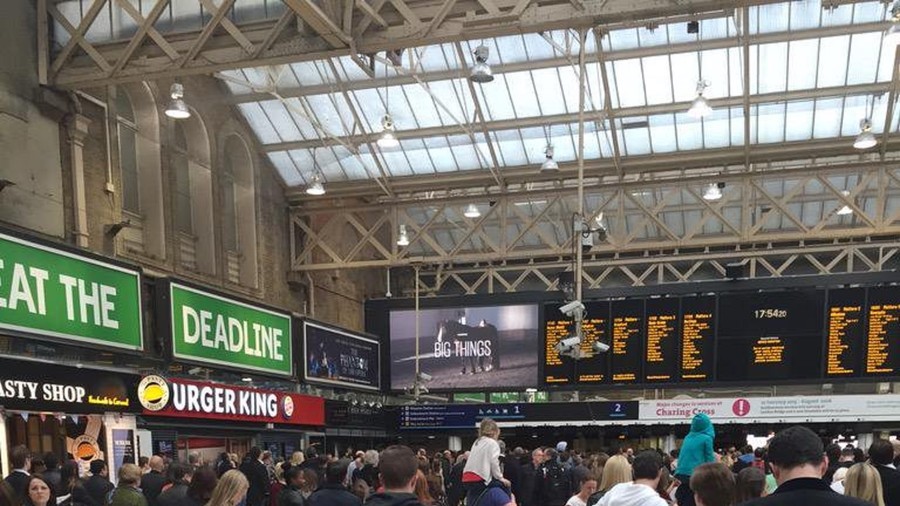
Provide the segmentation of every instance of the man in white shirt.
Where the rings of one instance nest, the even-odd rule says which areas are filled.
[[[634,481],[617,485],[610,489],[598,502],[596,506],[668,506],[667,502],[657,493],[656,489],[660,479],[660,473],[663,468],[663,460],[659,453],[653,450],[646,450],[641,452],[634,458],[633,467]]]

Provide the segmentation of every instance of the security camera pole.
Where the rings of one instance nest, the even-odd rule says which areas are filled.
[[[420,354],[420,331],[419,298],[419,265],[414,265],[415,275],[415,365],[414,388],[414,398],[415,402],[419,401],[421,390],[420,363],[419,352]]]
[[[575,300],[582,301],[583,263],[583,249],[580,245],[583,232],[585,215],[584,208],[584,141],[585,133],[584,121],[586,74],[585,49],[587,32],[584,28],[579,31],[579,83],[578,140],[578,169],[577,180],[578,214],[578,225],[574,225],[572,241],[576,251],[575,280]],[[582,323],[584,311],[577,311],[574,316],[575,324],[575,335],[582,336]]]

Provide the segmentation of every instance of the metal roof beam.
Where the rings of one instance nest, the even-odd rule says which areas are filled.
[[[709,173],[699,178],[707,183],[747,175],[742,173],[721,172],[722,167],[744,165],[743,145],[731,148],[698,150],[675,153],[628,157],[625,169],[626,177],[642,174],[667,173],[690,169],[710,169]],[[850,156],[857,153],[852,148],[853,136],[836,139],[796,142],[754,146],[751,152],[751,163],[763,163],[796,160],[819,160],[831,156]],[[421,192],[433,192],[440,189],[492,188],[495,182],[487,171],[474,170],[451,174],[433,174],[392,178],[392,189],[400,196]],[[514,189],[518,186],[555,181],[573,181],[576,175],[576,162],[561,163],[558,174],[541,174],[538,168],[532,165],[504,168],[505,181],[510,192],[528,194]],[[368,180],[329,183],[329,197],[378,197],[378,189]],[[611,159],[585,160],[586,179],[617,176]],[[874,161],[861,161],[857,163],[828,164],[827,160],[816,165],[817,170],[829,171],[839,166],[846,170],[854,170],[882,162]],[[287,200],[296,203],[309,201],[302,188],[286,189]],[[649,186],[667,181],[671,184],[672,179],[635,180],[626,183],[636,188]],[[793,168],[757,168],[757,172],[766,173],[777,171],[794,170]],[[900,150],[900,140],[893,140],[889,149]],[[796,169],[808,170],[813,163],[809,162]],[[900,164],[896,159],[883,162],[888,164]],[[486,200],[491,193],[483,192]],[[603,184],[603,180],[596,180],[595,184]]]
[[[519,14],[514,10],[518,0],[495,0],[499,13],[484,12],[472,1],[458,1],[428,37],[421,37],[423,24],[408,23],[409,16],[421,20],[433,19],[440,14],[440,5],[431,0],[408,0],[403,15],[380,13],[389,28],[365,31],[351,38],[336,26],[326,26],[322,17],[300,9],[331,41],[318,34],[283,34],[268,48],[260,53],[249,51],[228,34],[216,34],[209,38],[190,65],[180,67],[157,48],[142,45],[131,58],[143,62],[139,67],[121,69],[109,76],[97,75],[91,59],[79,57],[61,61],[59,72],[52,75],[52,84],[59,87],[80,88],[200,74],[210,74],[217,71],[316,60],[333,56],[376,53],[385,50],[561,29],[602,26],[608,28],[617,23],[628,22],[630,26],[641,20],[665,21],[666,16],[696,15],[713,11],[727,12],[747,2],[717,0],[675,1],[663,3],[653,0],[611,0],[586,4],[584,10],[570,3],[543,4],[534,1]],[[269,40],[274,31],[284,29],[277,18],[239,26],[240,31],[254,47]],[[163,36],[182,55],[194,48],[202,32],[168,33]],[[131,41],[90,43],[91,49],[107,61],[116,61]],[[793,32],[791,37],[818,36],[814,32],[828,30],[829,34],[852,33],[865,25]],[[354,5],[358,27],[368,27],[372,19],[371,11]],[[734,46],[738,43],[733,39],[704,42],[705,48]],[[887,23],[874,23],[864,29],[870,31],[883,30]],[[313,4],[300,0],[285,0],[297,8]],[[760,41],[770,40],[773,35],[759,35]],[[766,0],[750,3],[757,4],[778,2]],[[340,42],[348,47],[334,48]],[[783,38],[785,34],[773,34]]]
[[[875,94],[890,91],[891,82],[879,83],[844,86],[753,95],[749,99],[751,104],[760,104],[834,97]],[[564,124],[574,124],[578,122],[578,113],[542,116],[529,118],[514,118],[506,120],[488,121],[484,123],[484,129],[490,132]],[[347,144],[356,146],[366,144],[366,135],[359,134],[332,139],[318,139],[277,143],[261,146],[264,152],[283,151],[297,149],[310,149],[324,145],[336,145]],[[669,104],[611,109],[612,117],[617,119],[664,114],[681,113],[689,108],[691,102],[677,102]],[[395,132],[398,139],[416,139],[461,134],[458,125],[401,130]],[[724,108],[739,107],[744,103],[744,97],[737,96],[727,98],[711,99],[710,104],[715,108]],[[585,121],[603,121],[607,113],[605,109],[596,111],[585,111]],[[267,100],[274,100],[270,94]]]
[[[694,41],[690,42],[622,50],[604,51],[603,57],[604,61],[612,61],[697,51],[701,49],[706,50],[741,47],[743,42],[738,36],[707,41],[703,41],[702,45]],[[834,26],[812,29],[751,35],[746,39],[749,45],[766,44],[798,40],[882,31],[889,27],[888,23],[877,22],[845,26]],[[571,65],[567,56],[556,57],[501,64],[496,63],[491,66],[495,75]],[[417,73],[415,78],[411,75],[398,75],[391,78],[388,83],[393,86],[416,84],[418,81],[431,82],[462,78],[467,78],[468,68]],[[286,98],[332,93],[334,89],[326,83],[279,90],[279,94]],[[363,79],[346,82],[347,91],[351,91],[380,88],[384,86],[384,80]],[[259,91],[230,97],[226,100],[233,104],[266,100],[267,94]],[[243,66],[261,66],[263,63]]]

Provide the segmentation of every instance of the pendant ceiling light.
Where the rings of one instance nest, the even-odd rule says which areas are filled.
[[[383,149],[388,149],[398,147],[399,142],[395,135],[394,123],[390,114],[386,114],[382,119],[382,132],[377,141],[378,146]]]
[[[471,81],[478,83],[487,83],[493,81],[494,77],[490,66],[487,62],[489,55],[489,48],[483,45],[479,45],[474,52],[476,62],[471,69],[470,77]]]
[[[703,199],[709,201],[716,201],[721,199],[723,195],[722,190],[724,188],[725,184],[721,182],[717,183],[712,183],[707,186],[703,194]]]
[[[324,185],[320,175],[317,171],[313,176],[312,180],[306,189],[306,194],[313,196],[320,196],[326,193]]]
[[[541,172],[554,172],[559,170],[558,163],[554,159],[554,150],[552,145],[548,144],[545,150],[545,156],[546,158],[541,167]]]
[[[860,121],[860,132],[853,143],[853,147],[859,150],[869,149],[877,145],[877,140],[875,136],[871,131],[872,127],[870,120],[866,118]]]
[[[468,206],[463,213],[465,217],[473,219],[478,218],[482,215],[481,214],[477,206],[473,203],[468,205]]]
[[[893,24],[884,32],[883,39],[883,44],[890,48],[900,45],[900,0],[896,0],[891,7],[891,16],[890,20]]]
[[[188,107],[183,99],[184,93],[183,85],[180,83],[173,83],[170,88],[170,97],[171,99],[165,111],[166,116],[175,119],[185,119],[190,118],[191,114]]]
[[[853,214],[853,209],[848,205],[846,204],[840,208],[836,213],[837,215],[844,216]],[[841,191],[842,196],[846,197],[850,197],[850,192],[846,190]]]
[[[406,226],[401,224],[399,227],[399,235],[397,241],[397,246],[407,246],[410,244],[409,237],[407,231]]]
[[[709,104],[707,100],[703,95],[705,89],[709,86],[708,82],[701,79],[698,81],[696,89],[697,95],[688,111],[688,115],[694,118],[703,118],[708,116],[712,112],[712,108]]]

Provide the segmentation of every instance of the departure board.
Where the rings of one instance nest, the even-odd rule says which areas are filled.
[[[779,292],[758,292],[730,294],[719,296],[719,329],[717,343],[717,379],[723,381],[811,379],[821,377],[823,292],[811,290]]]
[[[900,291],[897,287],[869,288],[868,299],[868,327],[865,360],[865,374],[871,376],[895,376],[900,374]]]
[[[715,335],[715,316],[716,298],[712,296],[704,297],[685,297],[681,299],[681,312],[682,316],[680,338],[680,380],[686,382],[698,382],[709,381],[713,379]]]
[[[678,376],[678,364],[679,309],[680,304],[678,298],[652,298],[646,300],[646,342],[644,362],[644,381],[649,383],[656,382],[674,382]]]
[[[558,311],[560,303],[546,305],[545,312],[544,386],[712,384],[716,382],[759,383],[786,381],[821,381],[900,378],[900,286],[876,287],[830,288],[722,292],[718,294],[649,297],[587,302],[580,359],[559,356],[555,349],[557,342],[574,334],[573,322]],[[606,353],[595,353],[592,346],[599,339],[610,347]]]
[[[587,302],[585,316],[582,325],[583,338],[580,349],[584,358],[577,361],[569,357],[561,357],[556,350],[557,344],[562,340],[574,335],[575,327],[573,319],[565,316],[558,309],[560,304],[545,305],[545,331],[544,362],[544,380],[547,385],[565,385],[576,381],[583,383],[602,383],[608,379],[609,355],[604,353],[596,354],[592,349],[593,343],[599,340],[609,344],[609,302]]]
[[[638,383],[641,378],[641,368],[643,356],[644,330],[644,299],[615,301],[611,302],[611,378],[614,383]]]
[[[865,332],[865,304],[866,292],[865,288],[851,288],[829,290],[826,313],[827,323],[825,365],[825,374],[827,378],[856,377],[860,375],[862,368],[861,360],[864,352]]]
[[[582,344],[582,352],[585,357],[577,362],[575,368],[577,382],[583,384],[593,384],[605,382],[609,379],[609,367],[610,353],[593,353],[593,344],[598,340],[610,345],[609,330],[609,302],[593,302],[586,304],[586,314],[582,328],[584,336]]]
[[[571,383],[574,377],[574,360],[567,357],[560,357],[556,350],[557,344],[574,333],[574,322],[559,311],[559,304],[550,304],[545,306],[545,320],[544,327],[545,333],[544,346],[542,352],[544,359],[544,382],[549,385],[565,385]]]

